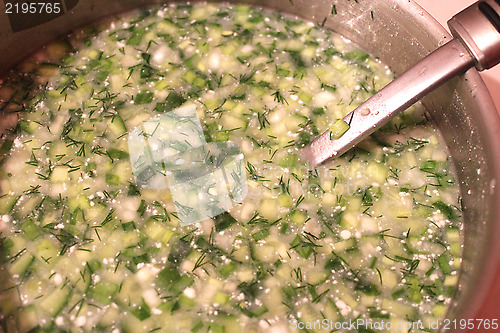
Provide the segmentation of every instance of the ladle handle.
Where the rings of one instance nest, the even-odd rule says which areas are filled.
[[[474,60],[476,68],[481,71],[492,67],[500,63],[500,0],[485,0],[477,2],[454,16],[453,18],[448,21],[448,25],[454,37],[462,42]]]
[[[351,126],[339,139],[331,139],[329,130],[322,134],[302,150],[302,157],[309,163],[310,167],[315,167],[330,158],[337,157],[348,151],[373,132],[381,127],[425,95],[450,79],[464,72],[475,65],[478,70],[488,69],[500,62],[500,0],[484,0],[476,3],[454,16],[449,22],[450,28],[455,38],[439,48],[405,72],[346,116],[343,120]]]

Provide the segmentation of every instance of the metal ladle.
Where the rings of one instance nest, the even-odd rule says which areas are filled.
[[[351,126],[339,139],[331,139],[329,130],[315,139],[301,151],[303,157],[311,167],[315,167],[329,159],[340,156],[352,148],[365,138],[388,122],[422,97],[454,77],[464,73],[469,69],[474,66],[480,71],[490,68],[500,63],[500,0],[484,0],[476,3],[455,15],[448,21],[448,25],[454,37],[451,41],[445,44],[416,64],[344,117],[343,120]]]

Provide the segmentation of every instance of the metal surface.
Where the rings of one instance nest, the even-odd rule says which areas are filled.
[[[303,157],[313,168],[331,158],[342,155],[428,93],[457,75],[462,74],[474,65],[479,70],[491,68],[500,62],[500,5],[493,0],[490,4],[484,1],[477,2],[453,17],[449,22],[450,28],[455,38],[435,51],[412,67],[357,108],[343,118],[351,127],[339,138],[331,140],[329,130],[318,137],[301,151]]]
[[[447,315],[449,319],[475,317],[490,289],[500,258],[500,211],[498,182],[500,178],[500,121],[489,95],[475,70],[469,70],[466,74],[450,81],[423,99],[423,103],[428,109],[435,123],[442,133],[450,149],[460,184],[463,202],[463,215],[465,223],[465,243],[461,273],[457,292]],[[369,1],[317,0],[313,2],[306,0],[293,0],[293,6],[289,0],[254,0],[247,3],[278,10],[320,23],[326,18],[325,26],[333,29],[347,37],[391,67],[396,74],[400,74],[441,45],[452,38],[435,20],[411,0],[373,0]],[[0,2],[0,73],[12,67],[19,59],[58,36],[64,35],[72,29],[111,14],[141,6],[155,4],[163,1],[129,0],[81,0],[71,12],[42,25],[13,34],[4,13],[3,2]],[[6,116],[2,115],[0,126],[5,126]],[[332,14],[332,5],[336,6],[336,14]]]
[[[454,16],[448,23],[451,31],[454,36],[467,46],[467,49],[476,61],[476,67],[480,70],[488,69],[494,66],[500,62],[500,1],[491,0],[476,3]]]

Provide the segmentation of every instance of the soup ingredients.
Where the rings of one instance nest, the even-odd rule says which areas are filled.
[[[410,110],[344,156],[311,172],[297,154],[316,135],[331,128],[338,136],[346,127],[337,121],[392,79],[387,68],[334,32],[297,19],[245,6],[174,5],[140,11],[114,20],[108,24],[74,33],[65,45],[62,41],[46,48],[46,53],[20,66],[27,74],[13,74],[0,88],[3,109],[23,116],[9,155],[2,162],[0,181],[4,288],[0,296],[2,320],[21,329],[128,332],[227,332],[292,330],[290,322],[312,323],[325,319],[340,323],[360,318],[377,322],[423,322],[423,332],[429,320],[443,317],[456,284],[461,252],[459,194],[446,148],[421,109]],[[243,201],[227,211],[204,221],[181,227],[178,208],[169,189],[142,188],[133,177],[128,138],[131,132],[154,118],[194,104],[207,143],[230,142],[241,149],[248,193]],[[173,137],[170,148],[185,151],[186,139]],[[59,62],[51,60],[50,56],[70,47],[71,52]],[[200,197],[192,195],[193,206]],[[368,326],[358,331],[371,332]]]

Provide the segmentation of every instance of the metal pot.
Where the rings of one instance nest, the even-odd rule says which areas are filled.
[[[463,201],[463,214],[465,226],[462,269],[456,294],[447,315],[449,319],[464,318],[475,318],[490,289],[500,261],[500,207],[497,203],[500,192],[500,142],[497,137],[500,132],[500,121],[492,101],[476,70],[471,68],[465,75],[453,80],[424,99],[423,104],[427,108],[449,147],[458,175]],[[380,0],[362,1],[320,0],[255,0],[241,1],[237,0],[232,2],[242,2],[285,12],[329,27],[355,42],[362,48],[379,58],[397,74],[401,73],[440,45],[452,38],[432,17],[411,0]],[[44,22],[31,28],[27,23],[30,17],[18,18],[7,16],[3,7],[0,14],[0,55],[0,74],[12,67],[19,60],[51,40],[67,33],[76,27],[85,25],[100,18],[137,7],[169,2],[158,0],[109,0],[105,1],[89,0],[67,0],[62,2],[61,13],[29,21],[33,25]],[[8,117],[3,115],[0,121],[0,130],[7,128]]]

